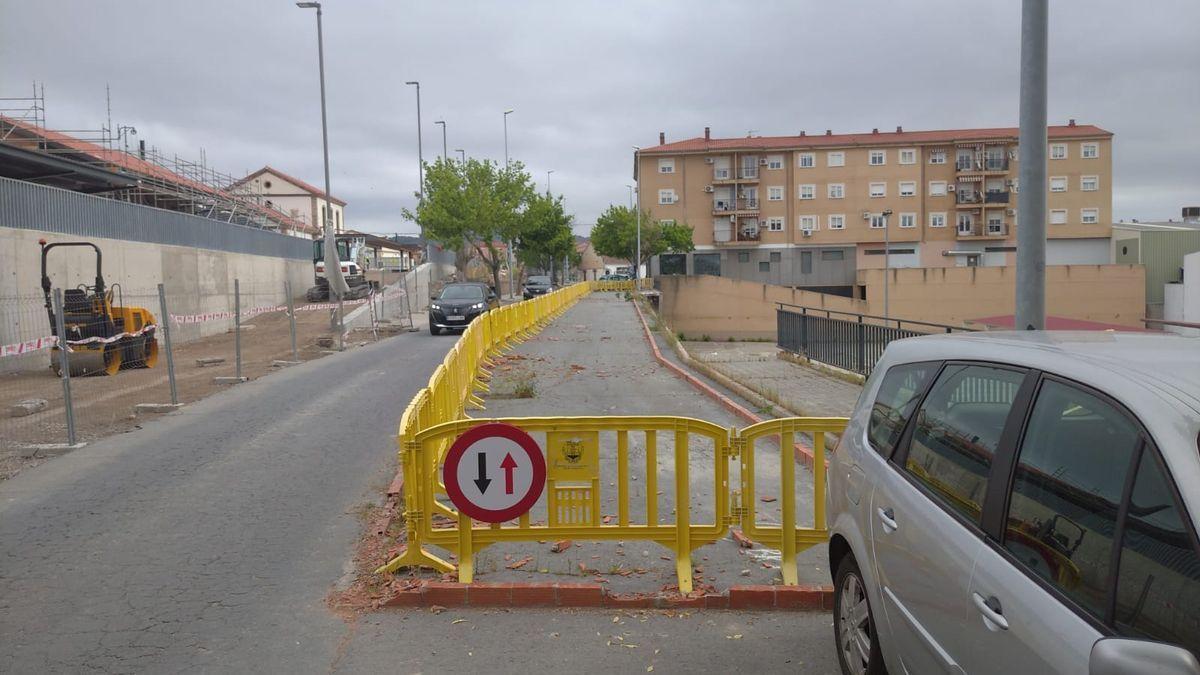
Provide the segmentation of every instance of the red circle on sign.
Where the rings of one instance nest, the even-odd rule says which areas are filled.
[[[443,466],[443,482],[450,500],[461,512],[476,520],[492,523],[500,523],[515,519],[530,510],[540,497],[546,481],[546,463],[540,447],[528,433],[510,424],[491,422],[473,427],[459,436],[447,452]],[[458,466],[465,452],[476,442],[491,437],[505,438],[516,443],[530,459],[533,475],[528,493],[512,506],[501,510],[487,509],[476,504],[467,499],[458,483]]]

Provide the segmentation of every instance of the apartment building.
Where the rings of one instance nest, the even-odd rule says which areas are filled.
[[[810,135],[717,139],[706,128],[703,136],[669,144],[661,133],[658,145],[640,150],[635,160],[642,205],[657,219],[685,222],[694,228],[695,252],[685,255],[663,255],[656,262],[654,274],[713,274],[770,283],[843,292],[853,285],[857,269],[883,268],[886,240],[890,267],[1002,266],[1015,264],[1019,156],[1017,128],[910,131],[897,127],[895,132]],[[1047,264],[1105,264],[1110,256],[1112,134],[1102,128],[1071,122],[1048,128],[1048,189]]]

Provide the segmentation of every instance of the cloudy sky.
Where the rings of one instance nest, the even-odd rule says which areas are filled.
[[[1016,0],[843,1],[499,2],[326,0],[324,18],[333,193],[348,201],[347,224],[373,232],[413,232],[399,214],[417,188],[416,99],[408,80],[420,80],[425,158],[442,152],[442,136],[433,120],[447,120],[449,149],[463,148],[471,156],[503,161],[503,110],[509,107],[509,154],[524,162],[541,188],[552,169],[552,189],[563,195],[579,226],[589,225],[608,204],[627,202],[634,144],[654,145],[661,130],[672,140],[698,136],[707,124],[716,136],[779,135],[830,128],[837,132],[1017,125],[1020,3]],[[286,0],[0,0],[0,96],[25,96],[34,80],[45,84],[48,127],[60,129],[99,128],[105,121],[105,84],[111,85],[113,123],[134,125],[142,139],[166,153],[198,157],[202,147],[211,166],[236,175],[269,164],[319,185],[321,173],[315,17]],[[1050,123],[1094,123],[1114,132],[1114,214],[1117,218],[1176,219],[1183,204],[1200,204],[1200,1],[1054,0],[1051,13]]]

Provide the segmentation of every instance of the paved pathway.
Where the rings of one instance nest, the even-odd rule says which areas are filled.
[[[778,358],[778,349],[773,343],[739,342],[732,343],[688,341],[683,344],[692,357],[705,363],[715,370],[771,400],[779,401],[797,414],[809,416],[850,416],[861,390],[861,385],[823,373],[813,368]]]

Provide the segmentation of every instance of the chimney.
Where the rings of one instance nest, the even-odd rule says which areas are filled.
[[[711,132],[710,127],[706,126],[704,130],[704,137],[706,141],[711,139]]]
[[[826,136],[830,136],[832,135],[832,131],[829,129],[827,129],[825,133]]]
[[[1076,125],[1076,121],[1074,118],[1070,118],[1072,119],[1069,119],[1068,126],[1071,127],[1075,127]]]
[[[879,133],[879,132],[878,128],[873,128],[872,133],[874,135],[878,135]]]
[[[803,130],[802,129],[799,133],[800,138],[801,137],[805,137],[806,136],[806,132]]]
[[[902,133],[903,131],[902,126],[897,126],[896,129],[896,133]]]
[[[660,132],[659,135],[659,145],[665,145],[666,141],[665,140],[665,132]]]

